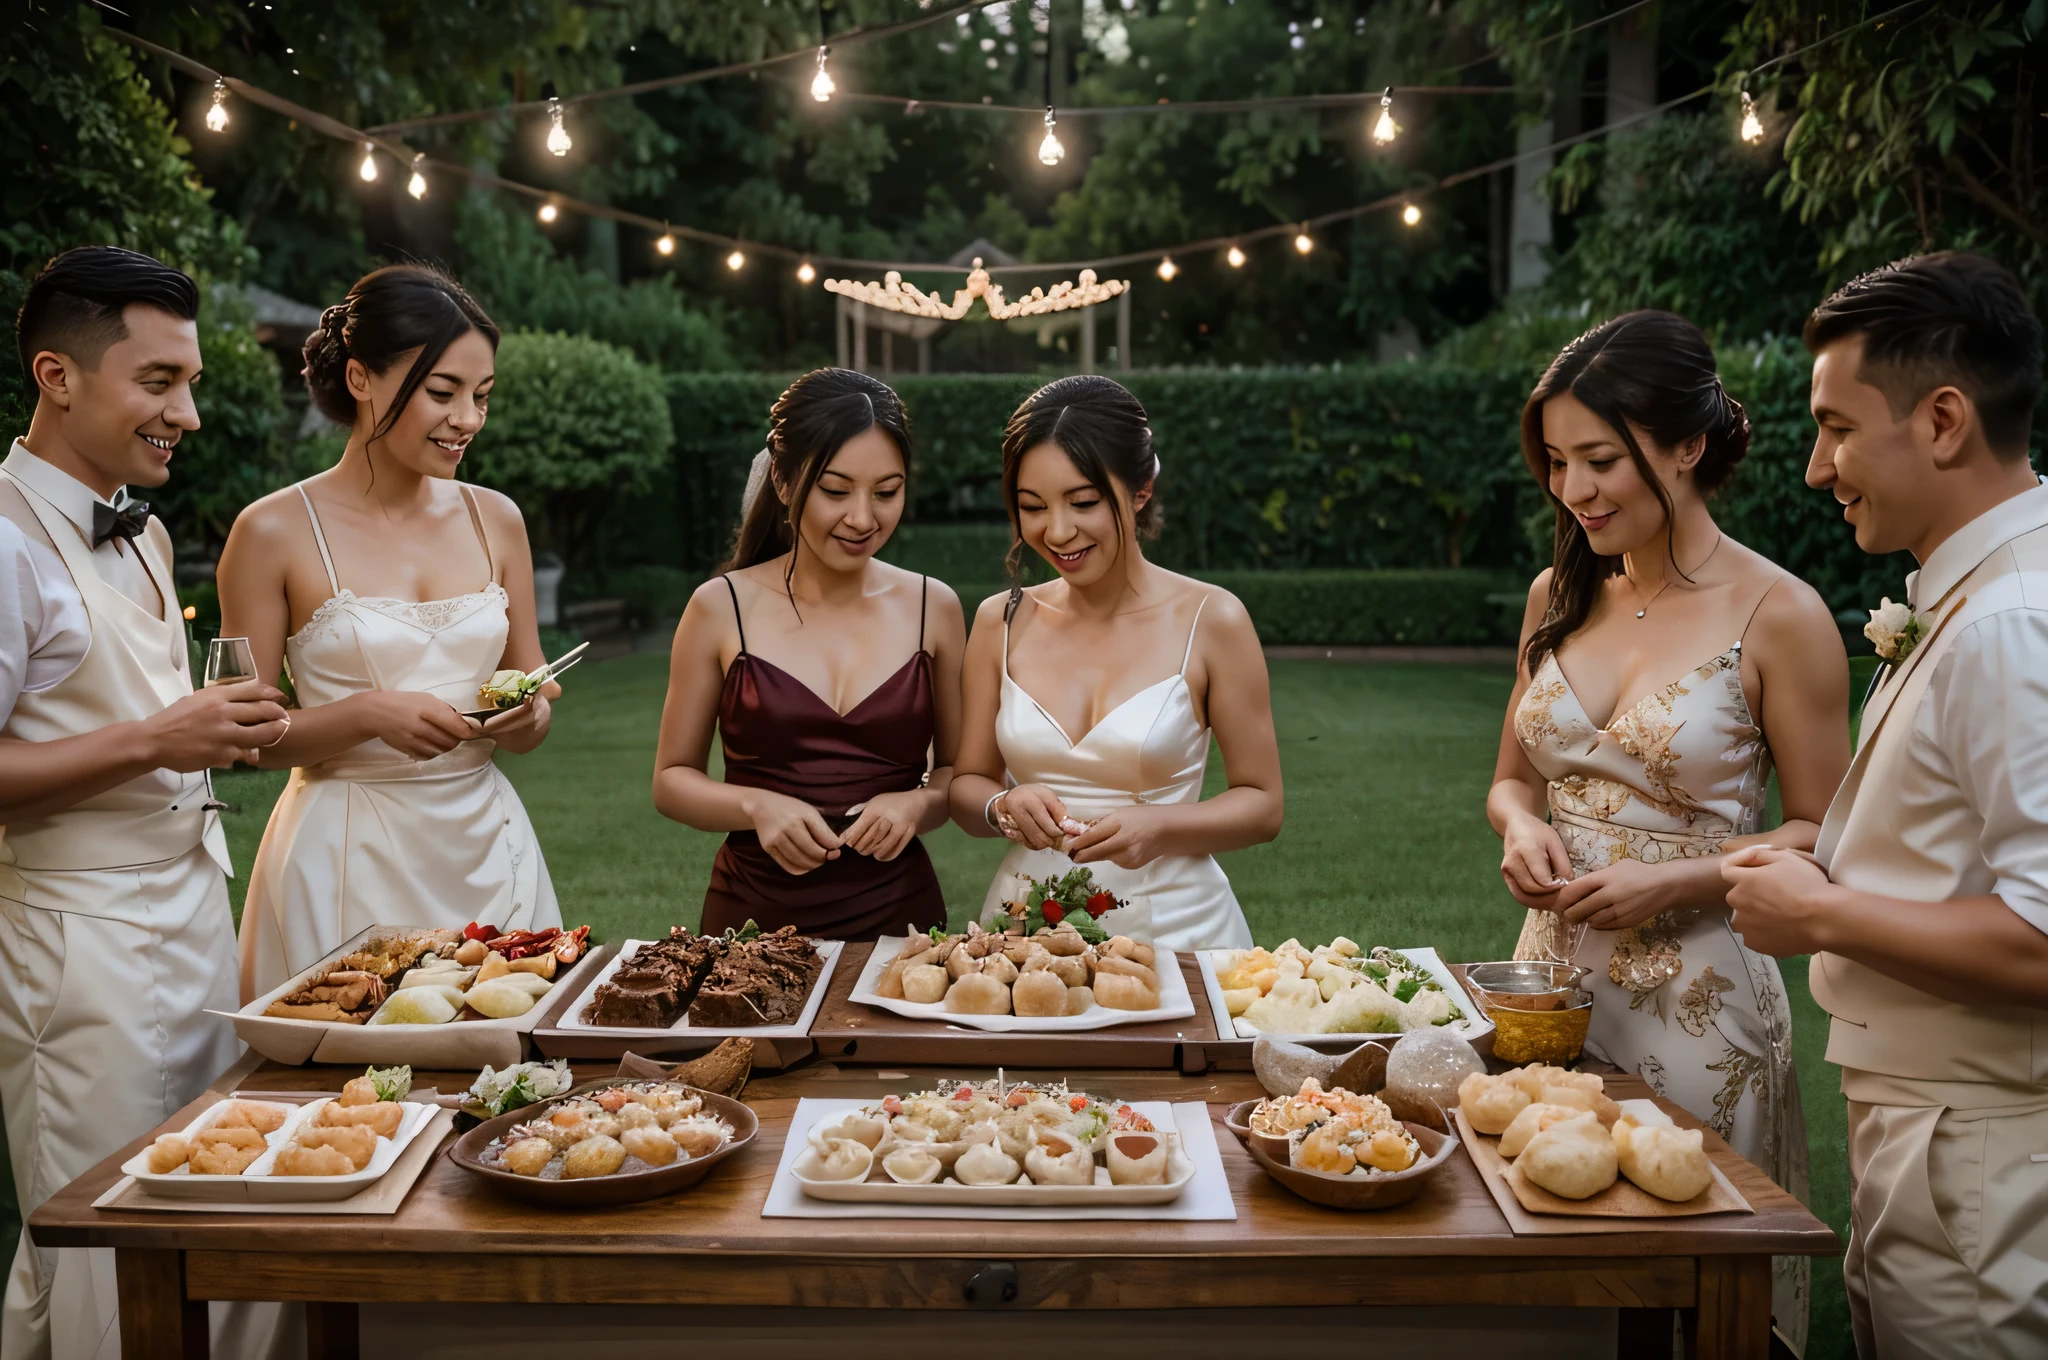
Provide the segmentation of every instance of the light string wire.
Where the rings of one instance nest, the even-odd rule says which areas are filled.
[[[504,178],[488,171],[428,157],[374,129],[365,132],[124,30],[107,28],[104,33],[160,58],[179,71],[206,81],[219,81],[251,103],[296,120],[321,135],[352,144],[371,143],[400,161],[463,177],[474,184],[524,196],[555,207],[712,245],[755,250],[784,259],[905,273],[965,275],[970,267],[943,262],[904,262],[816,253],[670,223],[609,205],[594,203]],[[1710,84],[1636,114],[1539,147],[1487,162],[1368,202],[1307,218],[1195,241],[1094,258],[986,267],[988,274],[1071,273],[1087,267],[1098,270],[1209,249],[1218,249],[1356,219],[1421,200],[1435,193],[1634,125],[1713,93],[1719,86]],[[1781,54],[1752,69],[1743,79],[1852,32],[1927,1],[1909,2]],[[870,37],[906,27],[898,24],[891,30],[867,30]],[[987,2],[977,0],[935,17]]]
[[[1163,100],[1148,104],[1076,106],[1059,105],[1058,119],[1165,114],[1205,114],[1342,107],[1378,102],[1382,96],[1380,90],[1321,94],[1178,102]],[[861,92],[839,92],[836,98],[895,107],[909,111],[931,110],[988,113],[1039,118],[1044,110],[1036,106],[916,98],[907,96]],[[1390,87],[1394,95],[1510,95],[1523,92],[1513,86],[1397,86]]]

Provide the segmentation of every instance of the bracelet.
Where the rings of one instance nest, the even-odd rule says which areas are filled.
[[[994,806],[997,801],[1006,795],[1008,789],[1000,790],[985,803],[984,812],[984,819],[989,828],[1001,834],[1003,830],[994,817]]]

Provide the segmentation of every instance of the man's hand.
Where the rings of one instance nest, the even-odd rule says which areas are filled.
[[[202,689],[173,703],[144,722],[154,766],[187,773],[256,759],[256,751],[283,738],[290,720],[282,704],[284,694],[262,681],[249,680]]]
[[[1777,957],[1807,954],[1826,949],[1832,917],[1828,900],[1831,883],[1816,859],[1807,852],[1753,845],[1721,857],[1721,872],[1729,887],[1727,896],[1732,927],[1749,948]]]

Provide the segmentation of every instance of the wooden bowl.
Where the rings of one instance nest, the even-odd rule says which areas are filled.
[[[1266,1139],[1249,1139],[1246,1149],[1274,1181],[1310,1202],[1342,1210],[1369,1210],[1397,1206],[1415,1199],[1460,1145],[1457,1137],[1413,1122],[1404,1122],[1404,1128],[1415,1138],[1422,1155],[1415,1164],[1403,1172],[1342,1176],[1294,1167],[1288,1164],[1285,1152],[1276,1160],[1263,1146]]]
[[[481,1123],[459,1138],[447,1154],[455,1164],[485,1180],[503,1192],[535,1203],[564,1208],[583,1209],[633,1203],[679,1192],[697,1184],[719,1163],[750,1143],[759,1131],[758,1119],[750,1108],[734,1099],[692,1087],[681,1087],[703,1098],[705,1112],[723,1119],[733,1127],[734,1137],[715,1153],[659,1168],[585,1179],[553,1180],[518,1175],[480,1160],[487,1145],[510,1128],[544,1116],[550,1109],[587,1091],[625,1084],[617,1079],[578,1087],[574,1092],[514,1111]]]

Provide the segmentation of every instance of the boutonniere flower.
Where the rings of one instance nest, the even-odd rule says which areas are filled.
[[[1888,597],[1882,599],[1880,608],[1870,610],[1870,621],[1863,629],[1865,637],[1872,642],[1879,657],[1894,664],[1904,662],[1929,631],[1927,621],[1902,602],[1893,602]]]

